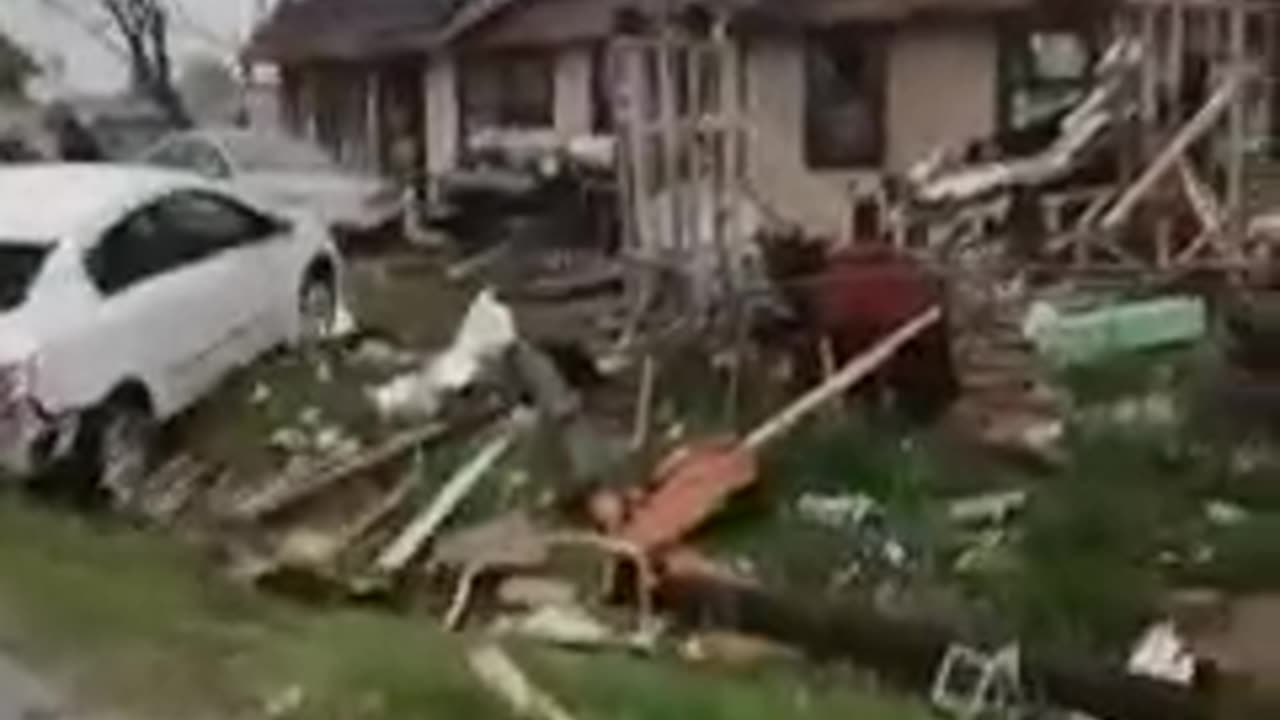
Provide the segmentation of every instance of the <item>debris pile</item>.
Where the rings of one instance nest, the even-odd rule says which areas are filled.
[[[524,335],[517,312],[490,289],[477,294],[447,348],[412,363],[393,345],[365,339],[350,343],[351,363],[377,365],[383,372],[363,394],[370,422],[391,430],[374,437],[334,429],[321,410],[306,411],[268,443],[291,458],[270,482],[232,484],[190,458],[175,460],[138,492],[136,512],[217,545],[236,579],[317,603],[373,599],[434,614],[447,629],[531,639],[577,650],[675,654],[691,660],[758,657],[846,657],[934,696],[936,706],[958,717],[972,717],[973,708],[1062,706],[1119,718],[1200,718],[1201,698],[1166,678],[1136,680],[1121,668],[1059,666],[1017,653],[968,649],[961,635],[946,627],[918,626],[912,616],[920,584],[934,576],[981,577],[1019,534],[1020,517],[1036,502],[1033,488],[1017,488],[955,496],[930,519],[905,516],[891,493],[813,488],[792,494],[767,458],[801,428],[840,421],[851,390],[886,376],[886,369],[947,323],[942,307],[928,306],[847,355],[812,387],[758,417],[752,430],[703,438],[651,433],[638,444],[609,443],[608,419],[590,413],[592,391],[571,380],[573,362]],[[825,570],[824,596],[872,599],[870,604],[813,608],[770,593],[750,556],[727,553],[705,537],[737,508],[783,490],[787,520],[825,534],[842,547]],[[563,708],[531,684],[494,643],[471,657],[477,673],[524,713],[562,718]],[[604,385],[650,396],[655,418],[670,416],[667,394],[635,361]],[[247,392],[251,406],[271,403],[279,391],[258,383]],[[1230,522],[1239,515],[1225,502],[1210,507],[1214,522]],[[976,667],[984,680],[970,688],[961,679]]]

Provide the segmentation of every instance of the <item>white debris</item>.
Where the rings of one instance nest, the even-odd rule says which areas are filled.
[[[1013,490],[1002,492],[991,493],[960,499],[949,503],[948,514],[952,521],[963,524],[982,522],[1002,523],[1013,513],[1026,506],[1030,494],[1025,490]]]
[[[378,339],[367,339],[360,343],[352,353],[351,359],[354,363],[371,367],[380,368],[392,367],[412,362],[413,354],[396,348],[392,343]]]
[[[303,425],[312,428],[319,427],[323,418],[323,414],[320,408],[313,406],[307,406],[299,414],[299,422]]]
[[[1206,503],[1205,508],[1206,518],[1212,523],[1219,526],[1236,526],[1248,520],[1248,510],[1234,503],[1217,500]]]
[[[851,495],[828,495],[806,494],[800,497],[796,506],[798,514],[814,523],[833,528],[855,528],[860,526],[875,513],[879,512],[879,504],[874,498],[861,493]]]
[[[1135,646],[1128,661],[1127,669],[1131,674],[1142,675],[1189,686],[1194,677],[1195,669],[1195,657],[1171,620],[1165,620],[1151,626]]]
[[[340,303],[336,309],[333,321],[325,337],[329,339],[339,339],[352,336],[357,331],[358,327],[353,314],[348,306],[344,303]]]
[[[344,443],[345,436],[341,428],[335,427],[328,427],[321,430],[315,437],[314,444],[317,450],[324,454],[332,453]]]
[[[500,302],[492,289],[486,289],[476,297],[461,324],[450,347],[444,352],[430,359],[423,370],[396,379],[372,392],[372,400],[384,416],[430,416],[437,412],[448,394],[474,385],[518,340],[514,316],[509,307]]]
[[[274,430],[269,439],[269,447],[291,454],[295,454],[305,451],[309,443],[306,433],[296,428],[285,427]]]
[[[317,364],[315,371],[316,381],[321,384],[330,384],[334,379],[334,371],[330,363],[326,361],[322,361]]]
[[[250,403],[255,406],[261,406],[269,402],[273,398],[273,393],[270,387],[263,383],[257,383],[252,390],[250,396]]]

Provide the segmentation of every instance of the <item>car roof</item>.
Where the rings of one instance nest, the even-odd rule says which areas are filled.
[[[142,166],[102,164],[33,164],[0,167],[0,237],[7,242],[22,241],[45,243],[66,240],[92,224],[111,221],[114,215],[156,196],[178,189],[209,189],[211,185],[196,177],[183,173]]]
[[[236,161],[241,160],[246,152],[252,153],[274,146],[281,148],[302,148],[328,163],[333,162],[324,149],[310,141],[284,133],[250,128],[211,126],[179,131],[167,136],[154,147],[166,146],[171,143],[190,140],[200,140],[212,143]]]

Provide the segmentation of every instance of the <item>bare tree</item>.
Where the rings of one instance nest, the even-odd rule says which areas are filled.
[[[170,36],[170,18],[168,8],[159,0],[99,0],[112,22],[115,32],[124,43],[130,68],[131,79],[134,89],[150,98],[166,112],[174,123],[180,126],[190,126],[190,119],[180,94],[175,87],[169,42]]]
[[[9,95],[22,95],[26,82],[30,77],[38,73],[39,67],[29,53],[4,33],[0,33],[0,96]]]

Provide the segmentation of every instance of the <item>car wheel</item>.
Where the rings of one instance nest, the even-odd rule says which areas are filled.
[[[332,281],[324,277],[312,276],[303,283],[299,299],[300,339],[303,344],[314,344],[331,335],[336,324],[338,309],[338,302],[336,290]]]
[[[146,410],[134,404],[116,401],[107,403],[99,412],[94,425],[94,470],[97,476],[97,485],[116,507],[131,507],[136,501],[137,495],[151,468],[154,446],[155,422]]]

